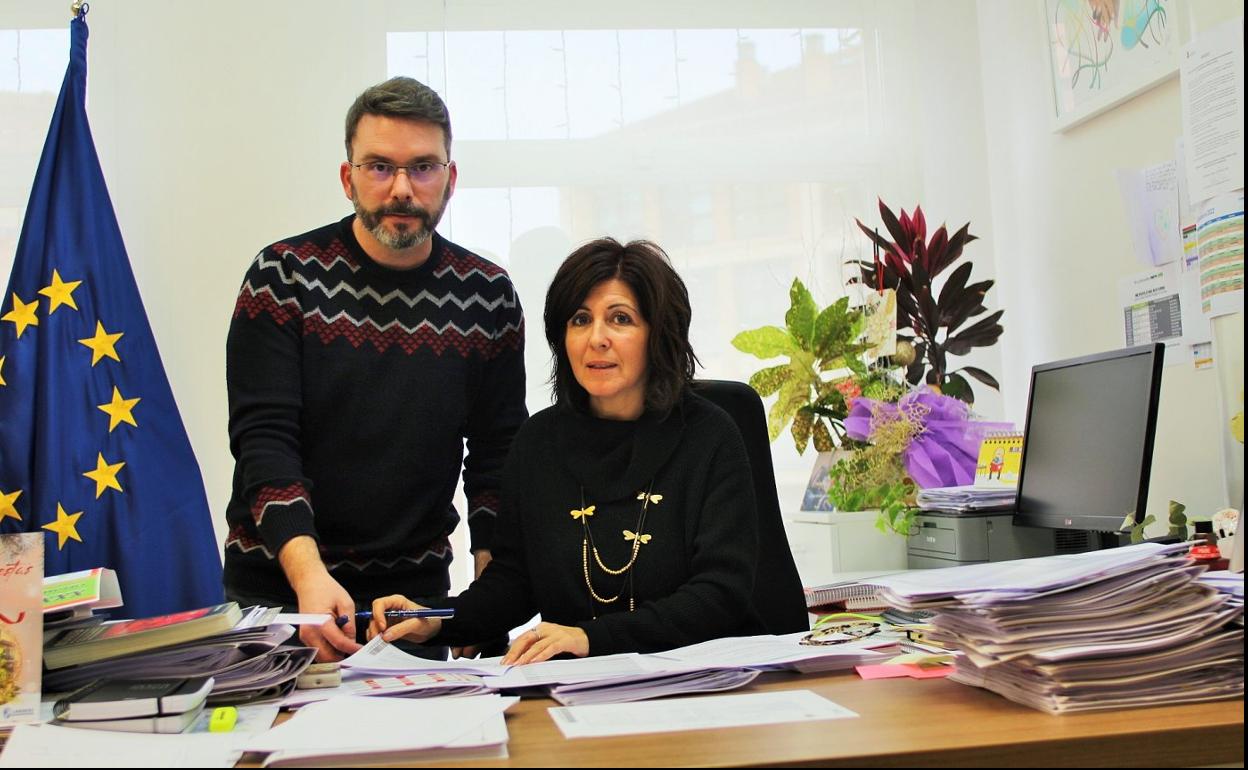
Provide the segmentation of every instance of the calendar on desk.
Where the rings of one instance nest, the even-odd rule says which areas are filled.
[[[992,432],[983,437],[978,455],[974,485],[978,487],[1016,487],[1019,479],[1024,435],[1019,432]]]

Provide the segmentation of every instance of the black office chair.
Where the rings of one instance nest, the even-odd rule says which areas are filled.
[[[752,472],[759,519],[759,553],[753,598],[754,604],[769,633],[780,634],[809,630],[809,623],[802,586],[787,539],[780,510],[763,404],[757,392],[744,383],[718,380],[698,380],[693,383],[693,391],[725,410],[735,421],[743,437]]]

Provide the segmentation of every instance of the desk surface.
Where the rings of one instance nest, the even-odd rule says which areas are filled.
[[[740,692],[809,689],[857,712],[861,718],[807,723],[594,739],[565,740],[545,710],[555,704],[548,699],[524,700],[507,713],[510,759],[469,763],[500,767],[618,766],[905,766],[1188,766],[1244,762],[1244,700],[1240,700],[1056,717],[1012,703],[992,693],[944,680],[895,679],[864,681],[851,673],[818,675],[768,674]]]

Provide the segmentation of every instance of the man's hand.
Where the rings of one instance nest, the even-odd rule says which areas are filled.
[[[484,549],[479,549],[473,553],[474,557],[474,580],[480,578],[485,568],[492,559],[491,551]]]
[[[360,649],[362,645],[355,642],[355,603],[341,585],[329,574],[320,558],[315,541],[306,535],[290,539],[279,552],[279,560],[298,599],[300,613],[330,613],[331,619],[321,626],[301,625],[298,633],[302,643],[317,650],[316,662],[331,662],[338,661]],[[346,616],[347,622],[341,629],[335,622],[335,618]]]
[[[569,653],[577,657],[586,657],[589,653],[589,644],[587,636],[581,628],[542,622],[533,629],[518,636],[500,663],[504,665],[514,664],[519,665],[547,660],[558,654]]]
[[[423,609],[425,608],[401,595],[396,594],[375,599],[372,605],[372,619],[366,634],[370,640],[380,634],[387,643],[402,639],[421,644],[434,636],[441,630],[442,620],[438,618],[413,618],[404,620],[389,628],[385,612],[389,610],[406,610]]]

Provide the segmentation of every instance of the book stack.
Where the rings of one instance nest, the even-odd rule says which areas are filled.
[[[53,723],[62,726],[131,732],[180,733],[192,725],[201,712],[214,683],[212,677],[190,677],[173,679],[100,679],[58,700],[53,708]]]
[[[295,689],[296,679],[316,657],[313,648],[282,646],[294,633],[294,626],[271,622],[278,610],[270,608],[249,608],[245,613],[233,602],[180,613],[60,631],[45,643],[44,689],[53,692],[67,692],[104,678],[146,677],[169,678],[196,675],[215,679],[208,705],[248,703],[283,698]]]
[[[1244,637],[1242,604],[1198,579],[1204,568],[1186,559],[1188,544],[1145,544],[1109,550],[968,566],[883,577],[881,595],[902,610],[932,610],[930,639],[961,651],[952,680],[991,690],[1019,703],[1055,714],[1244,697]]]

